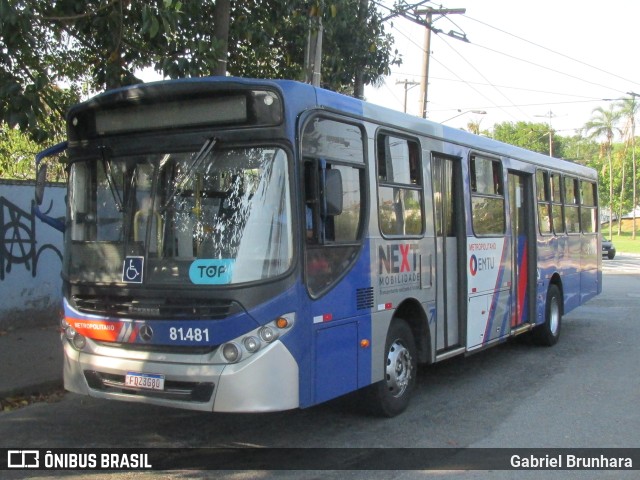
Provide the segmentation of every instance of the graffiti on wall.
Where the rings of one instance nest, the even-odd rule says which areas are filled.
[[[11,272],[14,266],[23,265],[25,269],[31,273],[32,277],[36,277],[38,260],[43,252],[47,250],[53,251],[62,262],[62,254],[56,246],[49,244],[45,244],[38,247],[36,236],[36,219],[35,215],[20,208],[4,197],[0,196],[0,281],[4,280],[7,274]],[[52,203],[48,209],[51,210]]]

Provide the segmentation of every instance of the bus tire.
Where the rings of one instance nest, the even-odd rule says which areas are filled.
[[[407,407],[416,383],[417,363],[417,351],[413,334],[407,323],[403,320],[393,320],[387,334],[384,361],[384,379],[367,388],[367,407],[374,414],[386,417],[393,417],[403,412]]]
[[[545,346],[551,346],[556,344],[560,336],[562,317],[562,296],[560,290],[557,285],[551,284],[548,289],[545,307],[545,322],[533,330],[533,338],[535,343]]]

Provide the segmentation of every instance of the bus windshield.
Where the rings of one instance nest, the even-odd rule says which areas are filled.
[[[73,163],[70,169],[65,265],[65,274],[71,282],[106,283],[137,283],[167,285],[222,285],[256,281],[281,275],[289,269],[292,261],[292,217],[286,151],[276,147],[257,147],[216,150],[213,138],[194,151],[128,156],[110,156],[103,152],[101,157]],[[126,275],[126,262],[137,258],[135,266],[143,270],[137,275]]]

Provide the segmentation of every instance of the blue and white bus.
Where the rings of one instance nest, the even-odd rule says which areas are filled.
[[[62,343],[64,347],[64,383],[66,390],[96,397],[207,411],[252,412],[305,408],[362,388],[364,405],[388,417],[404,411],[415,386],[417,367],[476,352],[523,333],[548,346],[558,341],[563,315],[601,292],[601,248],[598,230],[597,175],[593,169],[507,145],[298,82],[220,77],[150,83],[109,91],[71,108],[67,117],[68,141],[39,154],[38,162],[65,149],[68,174],[67,214],[64,222],[39,216],[64,231]]]

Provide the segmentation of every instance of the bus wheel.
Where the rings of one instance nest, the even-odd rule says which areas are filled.
[[[368,390],[368,406],[373,413],[391,418],[401,413],[407,408],[411,394],[415,386],[417,367],[417,354],[414,337],[410,328],[404,320],[397,320],[392,322],[387,335],[385,350],[384,367],[385,379],[370,386]]]
[[[533,330],[533,338],[535,342],[540,345],[549,346],[556,344],[560,336],[562,313],[561,301],[562,297],[559,289],[556,285],[552,284],[549,288],[546,301],[545,310],[545,322]]]

